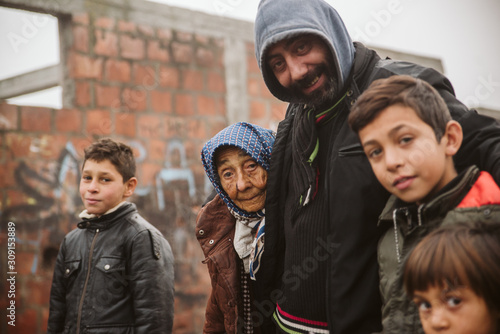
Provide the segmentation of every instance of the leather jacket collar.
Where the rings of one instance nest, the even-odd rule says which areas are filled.
[[[85,219],[77,224],[78,228],[82,229],[97,230],[95,229],[104,230],[112,227],[115,223],[119,222],[122,217],[126,215],[132,211],[136,210],[135,204],[131,203],[125,203],[119,208],[115,211],[108,214],[103,215],[97,218]]]

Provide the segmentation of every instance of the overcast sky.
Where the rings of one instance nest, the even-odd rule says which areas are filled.
[[[326,0],[336,8],[344,20],[352,38],[370,45],[442,59],[446,74],[454,85],[458,97],[468,105],[500,110],[500,0],[355,0]],[[23,26],[26,32],[26,18],[11,14],[5,16],[5,10],[0,10],[0,79],[15,74],[17,70],[27,66],[33,67],[39,62],[43,62],[45,66],[58,61],[58,54],[32,52],[41,46],[46,50],[55,50],[51,43],[59,43],[53,36],[57,24],[55,20],[31,20],[34,32],[26,38],[27,42],[15,39],[15,34],[23,36]],[[205,12],[215,15],[223,15],[244,20],[253,21],[257,10],[258,0],[155,0],[159,2]]]

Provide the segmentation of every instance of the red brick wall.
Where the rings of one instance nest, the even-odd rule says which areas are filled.
[[[194,236],[196,214],[209,189],[209,185],[200,162],[200,149],[206,141],[227,125],[226,94],[224,58],[224,39],[171,29],[160,28],[119,19],[77,13],[72,18],[70,40],[63,51],[67,59],[67,79],[70,89],[63,94],[73,97],[73,108],[59,110],[0,104],[0,245],[0,261],[2,270],[0,284],[0,333],[42,333],[46,331],[50,287],[55,256],[64,235],[75,227],[82,204],[78,194],[79,172],[83,149],[96,138],[108,136],[134,146],[138,167],[139,186],[133,198],[143,216],[160,229],[171,243],[176,261],[175,333],[201,333],[207,296],[210,285],[202,253]],[[249,121],[274,129],[284,114],[285,106],[270,95],[261,78],[253,53],[253,44],[247,43]],[[7,293],[10,287],[7,283],[7,223],[15,222],[16,234],[16,327],[6,324]]]

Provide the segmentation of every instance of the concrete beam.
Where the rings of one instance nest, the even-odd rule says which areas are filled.
[[[205,13],[158,3],[141,0],[84,0],[85,10],[96,15],[105,15],[109,17],[113,17],[121,19],[126,18],[137,23],[180,30],[200,34],[223,38],[229,37],[242,39],[246,41],[253,41],[253,24],[254,23]]]
[[[484,115],[492,117],[497,119],[500,120],[500,110],[496,110],[482,107],[476,107],[478,108],[473,108],[471,109],[476,109],[478,113]]]
[[[5,7],[36,12],[44,14],[50,14],[55,16],[66,15],[73,14],[71,13],[82,11],[83,5],[83,0],[49,0],[51,1],[43,0],[0,0],[0,7]]]
[[[375,50],[380,55],[382,59],[388,57],[395,60],[399,60],[411,62],[424,66],[432,68],[445,75],[443,64],[441,59],[406,53],[367,45],[368,47]]]
[[[6,99],[31,93],[61,85],[60,84],[61,72],[60,64],[48,67],[23,74],[5,79],[0,81],[0,99]]]
[[[106,16],[121,19],[126,18],[137,23],[161,27],[171,28],[223,38],[228,36],[241,38],[248,41],[253,41],[253,23],[205,13],[158,3],[142,0],[18,0],[0,0],[0,7],[6,7],[60,16],[86,12],[92,13],[98,16]]]

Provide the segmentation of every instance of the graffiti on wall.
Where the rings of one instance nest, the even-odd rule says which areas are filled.
[[[191,198],[194,198],[196,191],[193,172],[187,167],[187,164],[184,147],[180,141],[175,141],[170,143],[166,153],[165,168],[160,171],[156,177],[156,186],[158,205],[160,211],[164,210],[165,204],[163,194],[163,185],[173,181],[186,181],[189,187],[189,194]],[[180,161],[180,167],[173,167],[171,161],[171,157],[174,150],[179,151]]]
[[[35,274],[40,265],[51,268],[57,254],[58,247],[65,234],[77,225],[77,215],[83,208],[78,189],[81,175],[79,167],[80,161],[75,148],[71,142],[67,142],[56,161],[47,163],[43,166],[36,166],[24,161],[20,162],[14,172],[15,184],[26,199],[20,204],[8,204],[1,215],[2,226],[6,226],[3,222],[12,221],[20,222],[19,227],[22,231],[15,236],[19,245],[28,245],[41,251],[36,253],[30,271]],[[175,140],[168,143],[163,168],[155,175],[154,184],[138,187],[135,194],[139,210],[147,203],[155,203],[148,218],[154,224],[167,230],[167,223],[172,239],[174,251],[181,260],[190,234],[194,228],[189,228],[187,222],[194,222],[195,216],[192,207],[211,190],[207,177],[203,188],[204,194],[197,194],[193,171],[189,168],[184,147],[181,141]],[[136,161],[138,166],[148,159],[147,151],[139,141],[131,141],[127,143],[136,151]],[[174,200],[167,203],[165,196],[169,191]],[[175,165],[173,161],[174,152],[177,159]],[[188,193],[188,198],[182,195]],[[176,187],[171,186],[175,183]]]
[[[36,249],[43,248],[42,244],[55,245],[59,243],[63,236],[65,231],[69,231],[71,222],[71,215],[78,206],[80,201],[77,188],[79,183],[80,175],[78,167],[78,160],[76,151],[71,143],[67,143],[56,161],[43,166],[34,167],[21,160],[14,172],[14,181],[18,188],[27,200],[23,203],[7,206],[2,213],[2,227],[8,221],[23,222],[17,226],[21,231],[16,236],[16,242],[21,245],[27,245]],[[48,246],[40,253],[35,253],[31,269],[32,274],[36,272],[40,262],[48,266],[57,253],[57,248]],[[31,147],[32,151],[37,149],[36,144]]]

